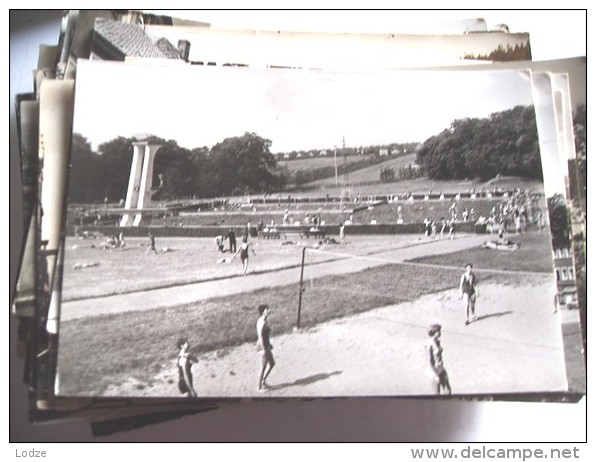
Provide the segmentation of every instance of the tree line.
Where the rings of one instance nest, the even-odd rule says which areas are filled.
[[[291,173],[288,169],[279,167],[274,156],[270,151],[271,141],[252,132],[225,139],[210,148],[206,146],[190,149],[179,146],[176,141],[149,136],[148,142],[162,145],[155,158],[153,184],[157,185],[154,199],[170,200],[185,197],[214,197],[250,193],[271,193],[281,191],[290,185],[298,186],[310,181],[335,175],[334,166]],[[380,181],[390,181],[426,175],[432,179],[457,179],[476,178],[487,180],[500,174],[542,179],[540,153],[533,106],[517,106],[512,109],[492,114],[486,118],[454,119],[449,128],[428,139],[417,149],[417,163],[420,169],[415,172],[403,171],[384,171]],[[69,201],[75,203],[118,201],[126,197],[132,157],[134,138],[119,137],[101,144],[94,151],[88,140],[76,132],[72,140],[71,163],[69,182]],[[577,130],[578,164],[580,177],[585,175],[585,112],[578,110],[575,118]],[[352,164],[338,165],[338,174],[343,174],[384,159],[375,156]]]
[[[162,145],[155,157],[153,181],[154,199],[175,199],[185,197],[215,197],[236,194],[280,191],[287,182],[287,177],[276,169],[276,161],[270,151],[271,141],[252,133],[246,133],[241,136],[228,138],[211,147],[202,147],[191,149],[180,147],[177,142],[152,136],[147,139],[149,143]],[[134,138],[118,137],[102,144],[94,151],[89,141],[81,134],[73,133],[69,182],[69,202],[74,203],[87,203],[123,200],[126,196],[132,160]]]
[[[389,183],[401,180],[408,180],[418,178],[422,176],[422,172],[421,169],[415,168],[411,165],[406,165],[408,166],[399,167],[396,172],[395,168],[387,166],[382,168],[380,171],[379,178],[382,183]]]
[[[289,161],[299,159],[303,159],[311,157],[334,157],[335,154],[338,158],[345,156],[375,156],[380,155],[381,150],[385,149],[389,155],[402,155],[414,152],[418,143],[413,142],[407,143],[394,143],[383,145],[373,145],[356,147],[352,146],[348,146],[334,149],[324,148],[305,150],[301,150],[283,151],[275,153],[276,159]]]
[[[449,128],[425,141],[417,153],[417,163],[431,179],[454,179],[477,178],[488,180],[499,174],[525,177],[535,179],[542,179],[542,172],[538,137],[534,110],[533,106],[518,106],[511,109],[493,114],[486,118],[467,118],[454,120]]]
[[[470,54],[465,54],[463,59],[494,61],[512,61],[527,60],[531,59],[531,51],[529,41],[522,44],[516,44],[513,48],[510,43],[504,48],[502,44],[487,54],[480,54],[476,55]]]

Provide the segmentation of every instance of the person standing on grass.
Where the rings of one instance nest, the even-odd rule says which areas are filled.
[[[230,228],[227,235],[227,238],[229,242],[229,249],[230,253],[236,252],[237,248],[236,243],[236,234],[234,230],[235,229]]]
[[[430,220],[427,218],[425,218],[424,221],[425,237],[431,238],[431,220]]]
[[[443,361],[443,348],[440,342],[441,330],[442,328],[440,324],[434,324],[429,327],[428,334],[430,339],[426,346],[431,372],[431,376],[436,388],[436,395],[445,394],[450,395],[452,392],[448,376]]]
[[[189,343],[187,339],[183,337],[177,344],[179,351],[177,362],[177,366],[179,378],[178,383],[179,391],[183,394],[188,394],[188,397],[196,399],[197,395],[193,385],[192,365],[198,362],[197,358],[189,352]]]
[[[451,240],[453,240],[455,235],[455,221],[453,218],[449,221],[448,226],[448,235]]]
[[[243,235],[243,241],[232,258],[232,261],[239,253],[243,266],[243,275],[246,275],[248,272],[249,250],[255,255],[257,254],[254,251],[250,246],[248,242],[248,237]]]
[[[259,374],[259,381],[257,391],[263,391],[269,387],[266,380],[275,364],[275,361],[272,352],[273,347],[270,342],[270,328],[267,320],[271,309],[265,304],[261,304],[258,308],[259,317],[256,324],[257,336],[257,350],[260,352],[261,362]]]
[[[216,248],[219,253],[223,253],[225,252],[224,247],[224,236],[220,235],[217,235],[215,239]]]
[[[476,320],[477,320],[475,313],[475,302],[479,295],[478,287],[477,285],[478,281],[476,276],[472,271],[472,264],[468,263],[465,267],[465,271],[460,278],[460,284],[459,288],[460,292],[460,298],[463,299],[466,309],[466,319],[465,324],[467,325]]]
[[[431,235],[432,239],[436,239],[437,233],[437,222],[434,220],[432,220],[431,223]]]
[[[447,228],[447,221],[443,218],[445,217],[441,217],[441,221],[440,226],[441,226],[440,231],[440,238],[443,239],[444,239],[446,230]]]
[[[157,253],[157,251],[155,245],[155,238],[154,236],[150,231],[148,235],[149,242],[147,250],[147,254],[149,254],[152,250],[156,255]]]

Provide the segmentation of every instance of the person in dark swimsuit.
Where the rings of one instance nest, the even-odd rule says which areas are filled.
[[[243,274],[246,275],[248,271],[249,249],[255,256],[256,254],[254,251],[249,245],[248,241],[248,237],[243,235],[243,241],[232,258],[232,261],[239,253],[243,266]]]
[[[227,235],[227,238],[229,242],[229,249],[230,253],[236,252],[237,248],[236,241],[236,235],[235,231],[231,228],[230,228]]]
[[[156,255],[157,253],[157,251],[155,245],[155,238],[153,234],[149,232],[148,236],[149,242],[147,250],[147,254],[149,254],[152,250]]]
[[[268,305],[263,304],[258,306],[259,318],[256,323],[257,335],[257,349],[260,353],[261,359],[261,363],[259,375],[259,381],[257,391],[262,391],[269,387],[266,380],[275,364],[275,361],[272,352],[273,347],[270,342],[270,334],[271,330],[267,321],[270,311]]]
[[[428,336],[431,338],[427,344],[427,354],[429,359],[429,363],[431,371],[431,375],[436,387],[436,394],[440,395],[442,391],[446,394],[450,395],[452,392],[447,372],[444,366],[443,359],[443,348],[440,342],[441,330],[441,324],[434,324],[429,327]]]
[[[192,365],[199,360],[189,352],[189,343],[187,339],[180,339],[177,345],[180,350],[177,361],[177,366],[179,378],[178,381],[179,392],[183,394],[188,394],[188,397],[196,398],[197,394],[194,388],[193,384]]]
[[[475,309],[475,302],[479,295],[477,284],[478,283],[476,275],[472,271],[472,264],[468,263],[465,267],[465,272],[460,279],[460,296],[464,301],[466,309],[466,319],[465,324],[467,325],[476,320]]]

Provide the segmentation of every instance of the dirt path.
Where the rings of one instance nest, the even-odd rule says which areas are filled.
[[[412,302],[400,304],[325,323],[310,329],[272,337],[277,364],[268,380],[272,388],[264,394],[256,391],[259,358],[254,343],[201,355],[193,370],[198,394],[205,397],[294,397],[432,394],[432,386],[429,379],[424,345],[427,340],[426,329],[432,322],[443,324],[444,359],[455,394],[525,392],[562,390],[566,388],[564,356],[559,315],[552,313],[552,298],[555,288],[550,277],[537,275],[533,283],[522,287],[487,285],[482,287],[482,296],[478,302],[478,321],[465,327],[462,305],[455,290],[428,295]],[[121,396],[178,396],[175,364],[155,376],[148,384],[133,380],[111,388],[107,394]],[[275,334],[275,312],[270,319]]]
[[[261,288],[284,285],[294,282],[298,283],[300,275],[300,267],[257,274],[250,274],[245,277],[237,277],[221,280],[197,283],[152,290],[62,303],[61,321],[113,313],[145,310],[188,303],[201,300],[256,290]],[[463,235],[453,240],[429,240],[417,242],[411,246],[371,255],[371,259],[362,258],[350,260],[348,265],[344,259],[312,265],[308,267],[308,278],[316,278],[328,275],[355,272],[368,268],[383,265],[389,261],[398,262],[424,256],[455,252],[479,246],[487,239],[487,235]],[[328,250],[336,250],[329,245]]]

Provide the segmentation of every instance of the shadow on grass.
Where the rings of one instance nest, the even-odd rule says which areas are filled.
[[[511,314],[514,312],[510,310],[508,311],[488,314],[480,316],[477,317],[476,322],[484,320],[489,318],[505,316],[506,315]]]
[[[323,380],[325,380],[332,376],[336,375],[340,375],[343,371],[336,371],[328,373],[322,373],[313,375],[303,378],[298,379],[293,382],[284,383],[275,385],[269,387],[270,390],[278,390],[283,388],[287,388],[293,386],[302,386],[307,385]]]

